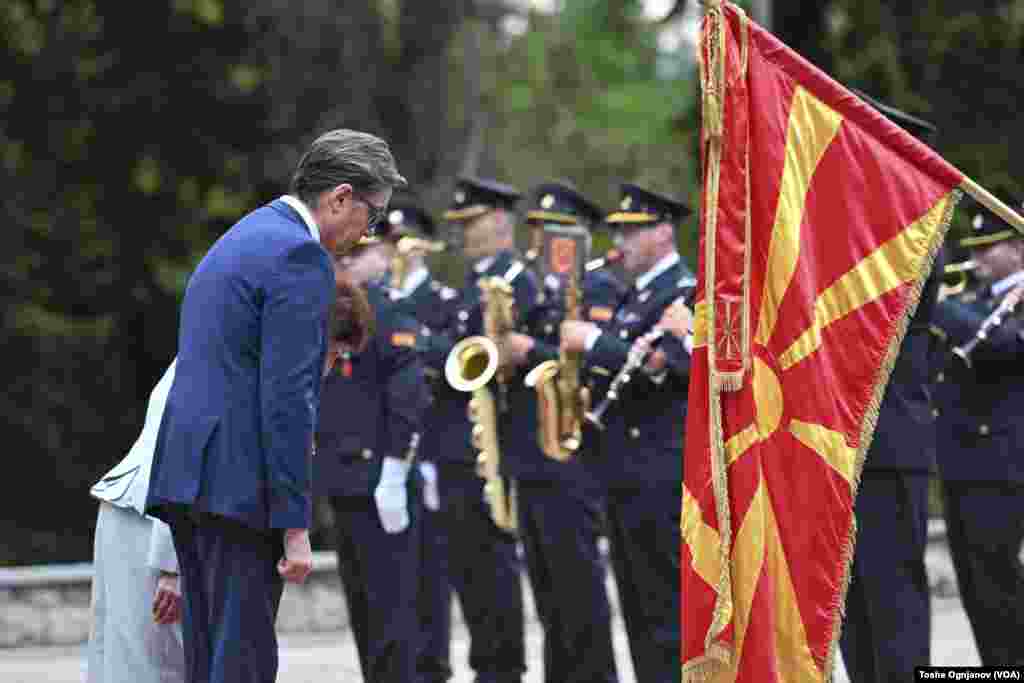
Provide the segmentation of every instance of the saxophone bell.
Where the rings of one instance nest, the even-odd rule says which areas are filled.
[[[457,343],[449,353],[445,365],[445,377],[451,387],[459,391],[472,392],[485,386],[497,372],[500,356],[497,345],[488,337],[480,335],[465,338]]]

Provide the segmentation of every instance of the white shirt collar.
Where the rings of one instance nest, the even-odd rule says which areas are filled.
[[[306,224],[311,234],[318,243],[321,241],[319,226],[317,224],[312,214],[306,204],[296,197],[289,195],[283,195],[279,199],[287,204],[297,212]]]
[[[996,297],[1000,296],[1004,293],[1012,288],[1016,285],[1024,280],[1024,269],[1006,277],[992,285],[992,295]]]
[[[424,266],[420,266],[407,274],[402,285],[400,292],[403,298],[411,295],[422,283],[426,281],[429,276],[429,270]]]
[[[651,269],[636,278],[635,286],[638,291],[645,289],[655,278],[675,265],[681,260],[678,252],[674,251],[661,258]]]
[[[492,266],[495,261],[496,257],[492,256],[481,258],[473,267],[474,271],[478,274],[481,274],[485,272]]]

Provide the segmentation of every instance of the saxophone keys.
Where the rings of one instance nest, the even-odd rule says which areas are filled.
[[[478,423],[473,425],[471,433],[471,440],[472,446],[476,449],[483,449],[483,439],[485,431],[484,425]]]

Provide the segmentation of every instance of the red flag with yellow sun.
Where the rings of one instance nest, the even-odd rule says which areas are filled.
[[[765,31],[729,2],[706,0],[699,52],[703,94],[701,243],[682,508],[682,664],[684,680],[803,682],[830,680],[854,541],[853,505],[859,477],[895,356],[965,180],[960,172]]]

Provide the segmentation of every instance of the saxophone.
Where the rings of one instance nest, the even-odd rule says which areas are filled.
[[[580,447],[582,439],[582,422],[589,408],[590,400],[589,390],[579,382],[583,353],[559,350],[559,359],[541,362],[529,372],[524,381],[526,386],[536,390],[538,403],[538,444],[547,457],[562,462],[569,460]],[[574,268],[569,276],[565,294],[566,320],[580,320],[581,295],[578,271]]]
[[[484,479],[484,495],[493,521],[498,528],[513,534],[518,530],[517,494],[514,482],[505,480],[500,471],[501,457],[498,427],[498,417],[504,405],[508,378],[507,369],[500,367],[500,353],[496,342],[514,327],[514,303],[513,290],[507,278],[487,276],[478,283],[482,292],[484,334],[466,338],[457,343],[447,357],[445,365],[445,378],[454,389],[472,394],[468,407],[468,415],[472,425],[472,444],[479,451],[476,464],[477,475]],[[492,378],[496,380],[499,396],[495,397],[488,384]]]

